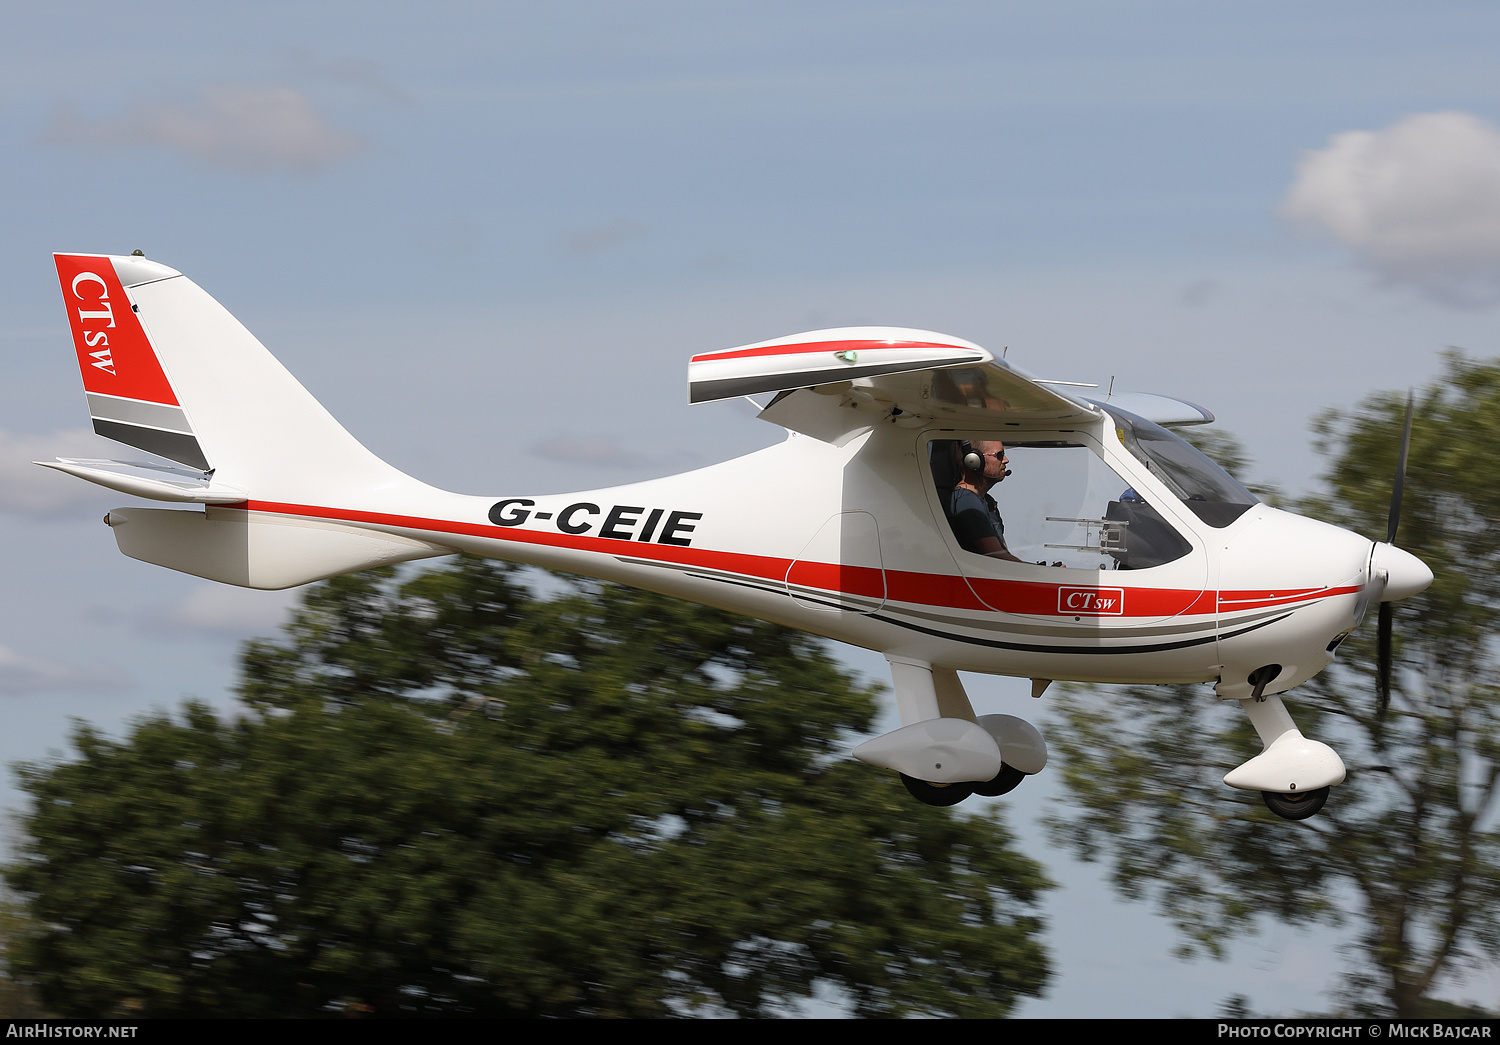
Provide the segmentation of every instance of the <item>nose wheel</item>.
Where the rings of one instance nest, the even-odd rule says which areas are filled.
[[[1283,819],[1295,821],[1310,818],[1321,810],[1329,798],[1330,788],[1326,786],[1304,792],[1287,793],[1270,791],[1262,791],[1262,798],[1267,807]]]

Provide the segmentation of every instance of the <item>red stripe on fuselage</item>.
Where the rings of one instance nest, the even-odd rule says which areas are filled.
[[[985,601],[992,607],[1003,607],[1005,612],[1049,616],[1074,616],[1058,609],[1059,587],[1077,588],[1086,586],[971,578],[970,582]],[[1162,589],[1129,587],[1124,589],[1123,616],[1156,619],[1186,613],[1213,613],[1215,608],[1213,593],[1183,589]],[[1108,586],[1115,590],[1120,586]]]
[[[1362,589],[1358,585],[1335,588],[1311,588],[1295,589],[1222,591],[1218,593],[1218,608],[1222,611],[1242,610],[1281,606],[1286,604],[1333,596],[1357,593]]]
[[[883,596],[890,601],[977,612],[992,611],[1039,616],[1070,616],[1057,610],[1058,587],[1078,587],[1052,583],[966,578],[962,576],[878,569],[707,549],[651,544],[641,542],[392,514],[248,500],[236,506],[251,511],[318,518],[569,549],[715,570],[827,591],[876,598]],[[1358,585],[1338,588],[1300,589],[1290,592],[1220,592],[1126,587],[1123,618],[1159,619],[1182,614],[1210,615],[1223,608],[1245,609],[1279,606],[1360,591]]]

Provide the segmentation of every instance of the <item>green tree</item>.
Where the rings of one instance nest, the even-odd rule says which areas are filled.
[[[34,1019],[49,1015],[40,1005],[31,990],[12,975],[12,959],[15,948],[29,935],[30,926],[24,912],[7,897],[0,896],[0,1019]]]
[[[253,644],[244,656],[243,713],[226,719],[199,705],[143,721],[118,742],[80,726],[75,759],[23,767],[22,782],[36,803],[24,822],[27,840],[6,875],[37,925],[13,960],[50,1008],[63,1015],[396,1015],[641,1016],[725,1012],[749,1016],[788,1011],[823,985],[837,990],[859,1016],[1007,1014],[1021,995],[1037,995],[1048,977],[1035,903],[1048,884],[1037,865],[1016,853],[998,815],[957,816],[911,802],[895,778],[847,759],[849,737],[872,726],[875,695],[840,671],[817,642],[781,628],[615,586],[578,584],[550,598],[533,594],[503,565],[461,560],[398,585],[388,574],[346,577],[312,589],[283,642]]]
[[[1353,963],[1337,999],[1350,1012],[1439,1015],[1432,991],[1467,962],[1500,956],[1500,833],[1495,829],[1500,790],[1500,665],[1493,639],[1500,603],[1500,389],[1500,362],[1480,363],[1450,355],[1444,379],[1418,395],[1399,543],[1429,564],[1437,578],[1427,592],[1395,604],[1396,667],[1391,710],[1383,721],[1376,716],[1374,612],[1340,651],[1340,662],[1288,696],[1302,731],[1335,744],[1350,771],[1322,814],[1300,823],[1282,821],[1263,808],[1258,795],[1233,792],[1222,784],[1223,774],[1260,750],[1243,711],[1203,687],[1141,687],[1064,697],[1054,737],[1074,811],[1053,821],[1054,834],[1085,859],[1108,861],[1116,890],[1129,899],[1153,898],[1182,931],[1183,951],[1222,955],[1225,942],[1263,915],[1294,923],[1354,924]],[[1325,415],[1315,424],[1320,449],[1332,459],[1324,494],[1303,506],[1309,513],[1383,541],[1405,406],[1405,395],[1374,395],[1349,416]]]

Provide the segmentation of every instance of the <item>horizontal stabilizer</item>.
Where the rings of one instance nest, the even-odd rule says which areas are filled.
[[[119,492],[154,500],[186,503],[227,504],[245,501],[248,494],[242,488],[212,481],[203,474],[170,467],[114,461],[60,459],[52,461],[37,461],[33,463],[67,473]]]
[[[452,549],[399,536],[318,520],[312,520],[212,506],[203,512],[165,509],[125,508],[112,510],[107,517],[121,551],[132,558],[215,581],[259,589],[283,589],[358,570],[453,553]]]

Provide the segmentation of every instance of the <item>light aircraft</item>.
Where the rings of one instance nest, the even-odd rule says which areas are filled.
[[[1029,677],[1036,697],[1054,680],[1106,683],[1215,683],[1218,697],[1243,703],[1264,749],[1224,778],[1228,786],[1261,791],[1269,808],[1291,820],[1316,814],[1346,770],[1331,747],[1300,734],[1278,695],[1317,674],[1374,601],[1385,605],[1425,589],[1433,575],[1421,561],[1394,546],[1396,506],[1385,543],[1269,507],[1168,428],[1213,420],[1206,410],[1165,396],[1114,393],[1086,399],[1074,384],[1037,379],[972,342],[926,331],[871,326],[824,330],[693,356],[688,369],[693,403],[771,393],[759,416],[788,430],[784,442],[736,460],[667,478],[581,493],[488,497],[447,493],[399,472],[363,447],[219,304],[182,274],[137,255],[55,255],[95,432],[153,456],[147,463],[66,459],[40,463],[126,494],[200,509],[117,508],[105,517],[126,556],[216,581],[262,589],[285,588],[375,566],[462,552],[571,571],[729,609],[884,653],[903,726],[858,746],[856,757],[899,773],[916,798],[937,805],[1006,792],[1047,763],[1046,745],[1036,727],[1012,715],[975,715],[959,671]],[[954,491],[1004,481],[999,545],[964,538]],[[1382,658],[1389,665],[1389,613],[1381,613]]]

